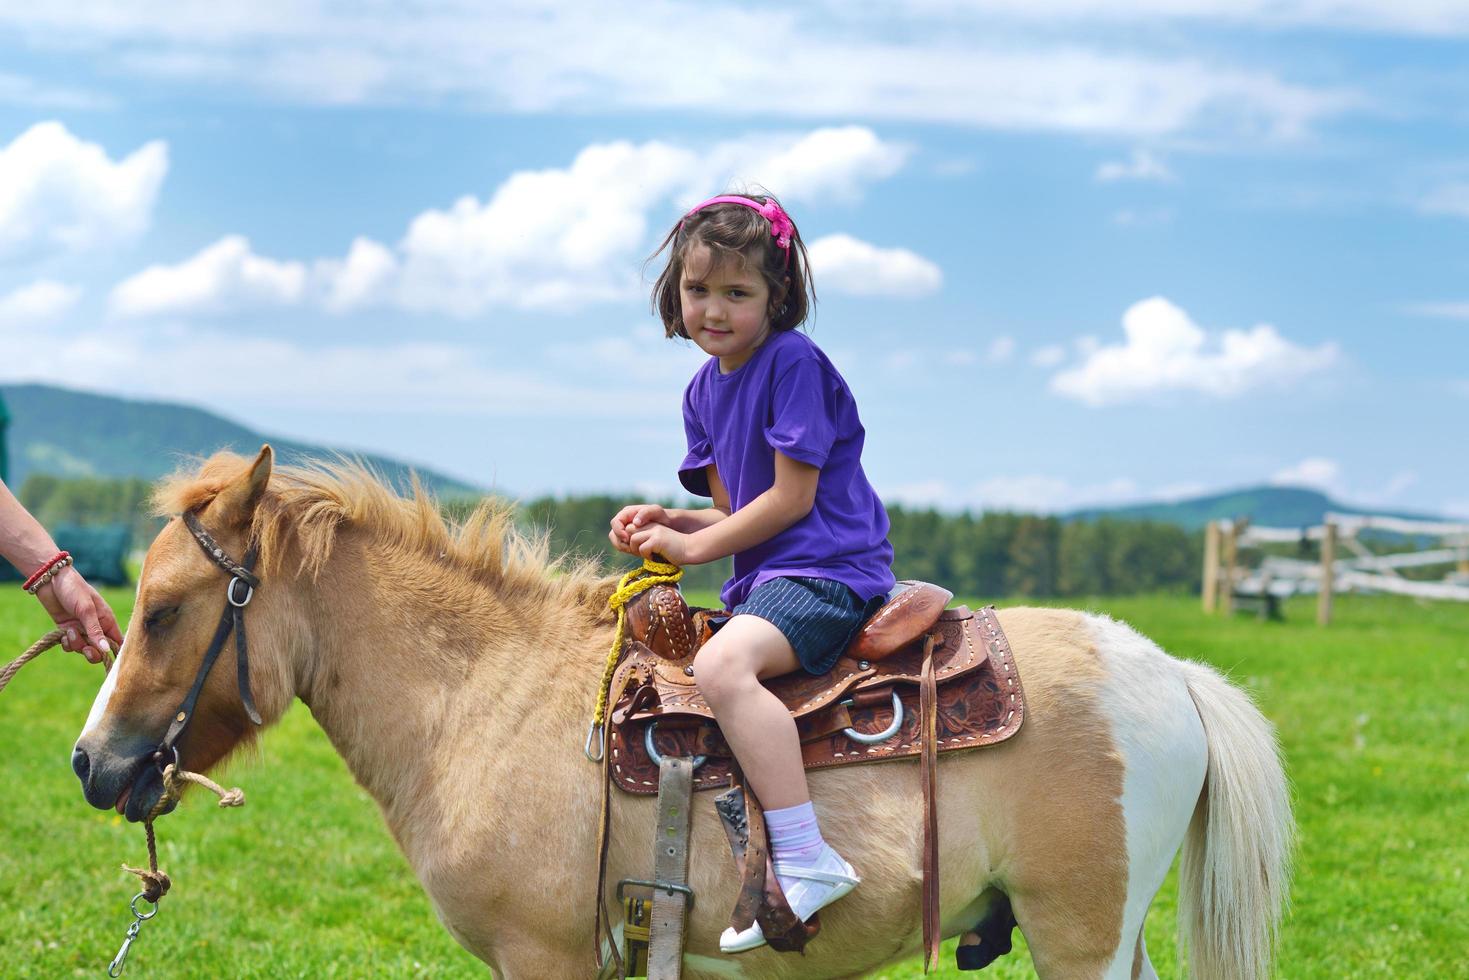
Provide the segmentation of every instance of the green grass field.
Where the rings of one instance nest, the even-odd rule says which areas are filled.
[[[1387,598],[1344,598],[1332,628],[1317,629],[1307,600],[1288,605],[1286,623],[1205,618],[1192,598],[1144,597],[1093,601],[1088,607],[1126,620],[1175,654],[1213,663],[1253,692],[1281,733],[1293,786],[1300,841],[1293,907],[1279,948],[1281,977],[1469,977],[1469,607]],[[483,968],[444,932],[367,796],[354,783],[304,708],[298,705],[264,739],[259,759],[235,764],[222,781],[243,786],[250,801],[242,810],[219,811],[200,793],[159,825],[160,861],[175,887],[133,947],[128,975],[140,977],[483,976]],[[142,829],[85,805],[67,760],[102,674],[79,657],[55,649],[24,669],[0,698],[0,825],[6,833],[0,863],[0,977],[100,976],[124,937],[135,880],[117,865],[146,863]],[[49,625],[37,604],[16,589],[0,594],[0,664],[18,654]],[[1174,977],[1174,884],[1171,878],[1154,905],[1146,930],[1160,975]],[[1016,951],[978,976],[1033,977],[1022,941]],[[121,619],[130,613],[132,593],[114,590],[107,595]],[[883,976],[919,977],[916,961]],[[958,976],[947,948],[939,977]]]

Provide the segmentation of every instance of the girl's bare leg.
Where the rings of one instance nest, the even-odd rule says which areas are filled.
[[[699,650],[694,662],[694,673],[700,689],[764,809],[784,809],[810,801],[795,723],[783,703],[759,681],[801,669],[794,650],[779,629],[768,621],[753,615],[735,615]]]

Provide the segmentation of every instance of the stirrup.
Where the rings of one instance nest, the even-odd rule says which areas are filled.
[[[861,881],[860,876],[784,864],[773,864],[772,869],[778,876],[782,874],[788,878],[820,882],[834,886],[824,897],[820,905],[802,917],[802,922],[809,922],[819,911],[850,893]],[[735,934],[733,927],[725,929],[720,938],[720,951],[728,954],[743,952],[758,948],[766,943],[761,926],[757,922],[744,931]],[[843,862],[850,868],[850,863],[843,858]]]

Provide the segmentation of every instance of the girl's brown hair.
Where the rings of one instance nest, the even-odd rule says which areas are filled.
[[[666,336],[688,338],[681,312],[680,287],[686,257],[696,244],[708,247],[716,264],[734,258],[758,270],[769,287],[771,328],[776,331],[792,330],[805,321],[816,299],[806,250],[798,230],[793,228],[789,251],[778,247],[769,220],[752,208],[732,203],[713,204],[685,217],[667,235],[649,261],[668,250],[668,263],[653,286],[652,307],[664,323]],[[759,205],[775,199],[768,195],[740,194]]]

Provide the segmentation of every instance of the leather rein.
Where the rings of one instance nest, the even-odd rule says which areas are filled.
[[[193,717],[195,707],[205,681],[233,631],[237,655],[237,677],[240,700],[251,722],[258,726],[263,722],[255,706],[249,682],[247,639],[243,613],[261,582],[253,571],[258,555],[258,542],[249,546],[242,563],[235,562],[202,526],[194,511],[182,513],[182,520],[207,557],[231,577],[226,589],[226,601],[220,621],[189,691],[174,714],[171,724],[154,754],[155,763],[161,768],[177,758],[176,744]]]

